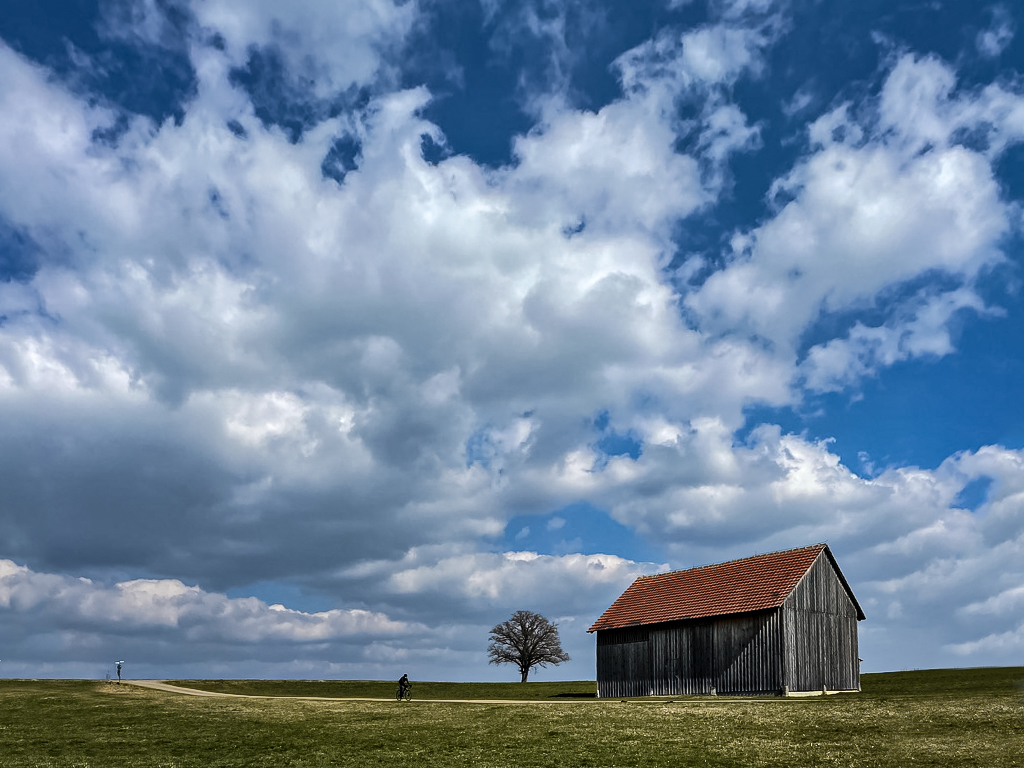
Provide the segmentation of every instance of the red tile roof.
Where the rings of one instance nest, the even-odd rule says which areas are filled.
[[[616,628],[755,611],[780,607],[820,555],[825,552],[862,616],[862,612],[826,544],[817,544],[808,547],[761,555],[723,563],[639,578],[616,600],[590,628],[588,632]]]

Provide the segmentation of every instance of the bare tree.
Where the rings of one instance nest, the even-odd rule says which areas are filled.
[[[514,613],[510,619],[493,627],[490,634],[489,655],[491,664],[513,663],[519,668],[521,675],[521,682],[526,682],[531,668],[552,664],[556,665],[571,659],[561,647],[557,626],[549,622],[545,617],[529,611],[519,610]]]

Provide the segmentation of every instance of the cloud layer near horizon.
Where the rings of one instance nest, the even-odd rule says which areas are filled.
[[[368,0],[344,16],[311,2],[284,12],[264,4],[182,3],[190,22],[176,29],[154,3],[106,19],[107,35],[187,55],[196,83],[179,121],[128,114],[0,43],[0,220],[32,267],[0,285],[0,446],[5,475],[0,527],[0,633],[6,674],[27,674],[48,663],[56,675],[130,652],[157,677],[185,667],[274,676],[389,674],[401,663],[418,675],[483,678],[487,629],[518,607],[539,608],[561,624],[577,677],[591,676],[589,623],[638,574],[828,540],[871,619],[863,628],[865,668],[1009,662],[1024,646],[1019,610],[1024,579],[1024,470],[1021,452],[995,445],[953,455],[935,470],[899,466],[858,476],[821,442],[747,421],[751,405],[799,405],[813,392],[845,392],[897,362],[954,355],[956,319],[1001,312],[977,284],[1010,258],[1004,246],[1021,221],[994,172],[1002,152],[1024,139],[1024,96],[1007,81],[958,90],[953,64],[908,50],[892,55],[877,93],[821,110],[794,134],[803,151],[772,186],[770,216],[733,231],[721,253],[679,254],[675,236],[729,194],[731,158],[761,150],[761,127],[732,97],[738,81],[765,76],[765,54],[785,36],[781,14],[726,2],[696,29],[669,29],[615,59],[620,95],[598,109],[579,108],[559,78],[523,97],[536,120],[512,145],[513,163],[494,167],[457,153],[428,160],[426,146],[445,148],[445,132],[423,115],[436,96],[423,84],[405,87],[395,59],[428,10],[415,4]],[[659,546],[658,563],[607,552],[553,555],[504,551],[505,525],[516,515],[546,516],[579,502]],[[304,106],[298,125],[268,111],[267,95],[242,77],[258,55],[279,63],[276,103]],[[298,610],[240,594],[276,589],[327,609]],[[961,494],[988,482],[983,502],[968,510]]]

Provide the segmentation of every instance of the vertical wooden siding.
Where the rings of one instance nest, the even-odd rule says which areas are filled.
[[[597,671],[599,696],[604,697],[671,695],[777,693],[782,690],[782,637],[779,610],[726,617],[714,621],[699,621],[601,631],[597,632]]]
[[[715,641],[715,686],[718,693],[727,694],[751,694],[780,693],[783,687],[782,668],[782,640],[780,612],[776,610],[767,613],[743,616],[725,617],[714,623]]]
[[[651,695],[651,671],[649,641],[649,630],[645,627],[632,627],[597,632],[597,661],[598,693],[599,697],[630,697]]]
[[[786,643],[786,685],[793,691],[830,690],[860,690],[860,680],[858,656],[857,610],[827,558],[821,555],[787,599],[783,608]]]

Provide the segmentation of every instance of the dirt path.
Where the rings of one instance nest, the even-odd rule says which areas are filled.
[[[157,680],[123,680],[124,684],[134,685],[170,693],[208,697],[231,698],[280,699],[322,701],[362,701],[375,702],[392,701],[395,699],[385,698],[353,697],[274,696],[270,696],[247,694],[237,694],[206,691],[176,686]],[[487,700],[431,699],[417,700],[421,703],[464,703],[487,704],[554,704],[575,703],[566,701],[528,700]]]
[[[148,688],[165,692],[197,696],[214,697],[222,697],[247,698],[247,696],[235,694],[212,692],[175,686],[158,680],[124,680],[123,683],[125,684]]]
[[[350,697],[276,696],[214,692],[175,686],[159,680],[123,680],[124,684],[133,685],[170,693],[205,697],[226,698],[278,699],[318,701],[359,701],[374,702],[395,701],[389,698]],[[593,699],[546,700],[542,699],[527,700],[435,699],[416,699],[413,703],[446,703],[528,705],[541,705],[613,703],[626,700],[593,698]],[[669,704],[686,705],[709,704],[764,703],[782,701],[793,701],[793,699],[755,698],[738,698],[724,697],[719,699],[675,700],[658,699],[644,700],[632,700],[627,703],[640,704]],[[808,699],[796,699],[796,701],[805,701]]]

